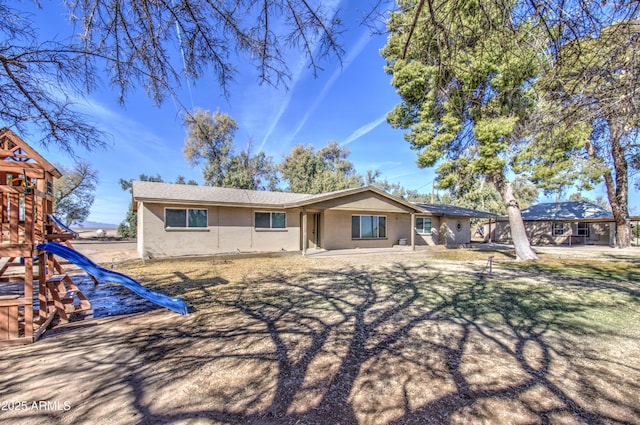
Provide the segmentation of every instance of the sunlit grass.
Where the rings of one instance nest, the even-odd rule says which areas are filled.
[[[318,423],[315,412],[338,412],[344,405],[353,410],[351,423],[423,423],[436,412],[443,412],[442,423],[450,423],[454,411],[461,423],[510,423],[516,410],[522,415],[518,423],[545,423],[549,400],[557,404],[559,410],[589,423],[637,423],[638,342],[640,338],[640,295],[638,291],[638,266],[631,262],[560,260],[543,256],[538,262],[516,262],[509,251],[471,250],[441,250],[394,256],[304,257],[207,258],[160,260],[119,265],[119,269],[154,290],[183,298],[191,308],[191,316],[168,324],[166,330],[151,330],[163,336],[154,340],[161,356],[177,356],[180,361],[166,360],[198,385],[198,393],[205,394],[207,407],[262,417],[275,406],[288,418],[282,423]],[[496,260],[491,274],[484,266],[489,255]],[[141,349],[150,352],[147,340]]]
[[[535,262],[519,262],[511,260],[509,251],[443,250],[434,255],[438,265],[435,270],[433,260],[413,262],[404,274],[391,269],[365,268],[336,260],[293,257],[222,259],[214,257],[160,260],[122,265],[119,271],[129,274],[151,288],[183,299],[202,313],[215,311],[221,302],[230,301],[241,289],[243,297],[253,297],[263,303],[276,303],[301,290],[291,282],[312,288],[329,280],[334,284],[322,291],[339,291],[346,301],[358,302],[358,282],[368,282],[395,302],[401,302],[407,291],[403,286],[408,278],[417,287],[417,297],[424,308],[436,308],[440,305],[449,314],[460,315],[467,320],[478,320],[503,325],[515,320],[525,327],[533,320],[541,321],[554,330],[579,334],[605,332],[621,335],[640,335],[640,285],[640,266],[629,262],[615,262],[545,259]],[[492,275],[482,264],[491,254],[495,261]],[[464,264],[475,261],[476,270],[468,270]]]

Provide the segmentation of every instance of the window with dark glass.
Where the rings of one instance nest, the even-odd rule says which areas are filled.
[[[286,229],[286,212],[255,212],[255,228],[260,229]]]
[[[431,234],[432,232],[432,222],[431,218],[425,217],[417,217],[416,220],[416,230],[418,234]]]
[[[565,223],[553,223],[553,235],[556,236],[561,236],[565,235],[566,231],[566,228]]]
[[[205,209],[185,209],[165,208],[165,228],[202,228],[207,227],[208,221],[208,211]]]
[[[585,237],[589,237],[589,224],[584,222],[581,222],[577,223],[577,235],[580,236]]]
[[[386,216],[353,215],[352,218],[352,239],[367,239],[386,238]]]

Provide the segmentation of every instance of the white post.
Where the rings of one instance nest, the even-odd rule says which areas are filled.
[[[412,250],[415,250],[415,213],[411,213],[410,235],[410,238]]]
[[[307,221],[307,211],[306,207],[303,207],[302,218],[302,254],[305,255],[307,254],[308,244]]]

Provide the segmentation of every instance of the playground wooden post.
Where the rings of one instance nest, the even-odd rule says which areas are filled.
[[[68,319],[68,314],[78,311],[91,311],[90,303],[52,255],[37,250],[37,245],[49,241],[62,241],[68,244],[69,234],[64,233],[50,222],[49,216],[53,211],[53,183],[55,178],[60,178],[61,174],[57,169],[8,128],[1,128],[0,133],[0,256],[2,260],[0,268],[0,345],[31,343],[44,332],[58,309],[52,307],[59,299],[58,308],[62,308],[61,317]],[[55,271],[64,276],[47,286],[47,281]],[[38,309],[35,315],[34,302],[38,302]],[[34,264],[34,255],[38,255],[38,262]],[[72,305],[79,299],[80,305]],[[39,286],[35,292],[34,282]],[[21,264],[14,263],[21,258]]]

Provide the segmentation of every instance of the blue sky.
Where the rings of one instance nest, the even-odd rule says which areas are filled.
[[[383,72],[384,61],[379,52],[386,42],[386,37],[371,34],[369,29],[359,25],[360,12],[356,10],[358,1],[335,0],[343,10],[343,22],[347,30],[342,37],[345,53],[342,65],[336,60],[324,64],[324,69],[315,79],[303,57],[292,55],[289,64],[292,74],[289,90],[259,84],[253,64],[239,61],[237,79],[230,87],[230,97],[224,98],[213,75],[204,77],[199,81],[186,81],[179,92],[184,105],[214,111],[218,109],[231,115],[240,127],[235,139],[238,147],[243,147],[251,137],[254,149],[261,149],[278,163],[297,144],[312,145],[318,149],[331,141],[337,141],[351,150],[350,159],[362,175],[369,169],[379,169],[390,182],[398,182],[408,189],[430,192],[434,175],[432,170],[417,168],[416,153],[403,138],[402,131],[391,129],[384,116],[401,100],[390,84],[390,76]],[[200,168],[190,168],[182,154],[185,134],[178,108],[170,98],[158,109],[146,96],[143,89],[129,95],[123,108],[117,102],[117,92],[104,87],[87,95],[81,107],[99,126],[110,133],[109,149],[89,152],[77,151],[78,155],[89,160],[99,172],[99,183],[89,221],[117,224],[124,219],[130,200],[130,193],[122,191],[118,182],[120,178],[131,179],[143,174],[152,175],[160,174],[166,181],[174,181],[178,174],[202,183]],[[65,36],[70,35],[71,28],[66,22],[62,8],[37,12],[47,34]],[[71,166],[72,159],[55,150],[35,145],[36,149],[53,163]]]
[[[187,80],[179,92],[184,105],[214,111],[218,109],[231,115],[240,127],[235,138],[237,147],[242,147],[252,138],[254,149],[262,150],[279,162],[297,144],[312,145],[319,149],[331,141],[337,141],[351,150],[350,159],[362,175],[369,169],[380,169],[383,178],[400,183],[408,189],[430,190],[433,173],[415,166],[416,154],[403,139],[401,131],[392,129],[385,121],[385,116],[400,100],[390,83],[390,76],[383,72],[384,60],[378,52],[386,43],[386,36],[372,36],[370,29],[359,25],[360,12],[356,10],[357,2],[342,1],[343,19],[347,31],[342,36],[345,53],[342,65],[336,60],[324,63],[323,69],[315,79],[305,59],[298,55],[292,55],[289,65],[292,75],[288,90],[259,84],[253,64],[238,62],[239,72],[230,88],[230,96],[225,99],[212,74],[196,82]],[[129,194],[121,190],[117,180],[136,178],[141,174],[154,175],[159,174],[167,181],[174,181],[178,174],[203,184],[200,168],[190,168],[182,155],[185,133],[177,106],[170,98],[159,108],[154,106],[142,90],[130,94],[123,108],[117,102],[117,92],[104,87],[87,95],[81,107],[102,128],[110,132],[109,149],[89,152],[78,150],[79,156],[87,158],[98,171],[100,181],[89,220],[116,224],[124,219],[130,200]],[[61,8],[59,20],[47,19],[47,33],[65,36],[70,33]],[[70,166],[73,160],[58,151],[35,145],[36,149],[52,162]]]

